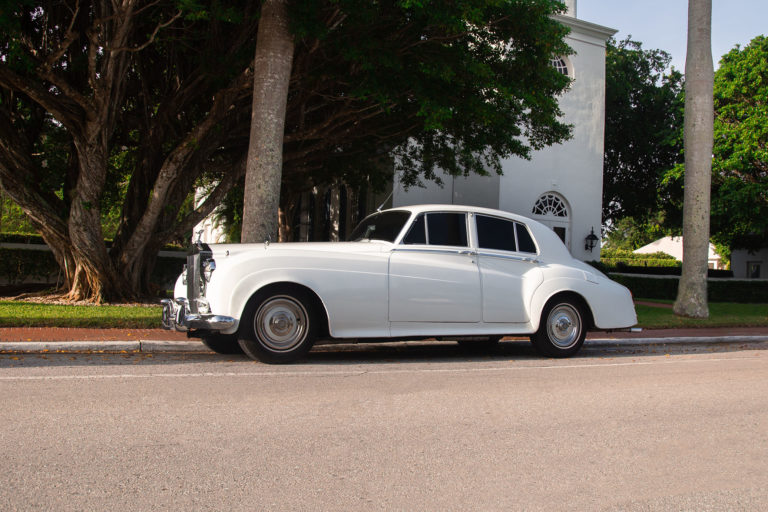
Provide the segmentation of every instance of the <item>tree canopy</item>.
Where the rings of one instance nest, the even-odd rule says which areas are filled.
[[[682,161],[683,98],[682,93],[683,77],[677,69],[664,73],[672,57],[664,51],[643,49],[641,43],[628,38],[622,41],[608,40],[606,52],[606,109],[603,208],[603,221],[615,226],[622,219],[631,218],[636,225],[652,219],[656,223],[670,204],[679,205],[681,188],[665,185],[664,180],[667,171]],[[674,222],[674,211],[666,211],[670,221]]]
[[[181,237],[214,208],[244,173],[248,134],[256,27],[261,9],[258,2],[116,0],[110,3],[93,0],[0,0],[0,185],[33,220],[65,271],[70,299],[113,300],[149,291],[148,277],[159,246]],[[559,121],[557,98],[569,81],[549,65],[551,56],[571,52],[563,40],[568,30],[551,16],[564,10],[557,0],[471,0],[466,2],[330,0],[290,3],[290,27],[296,43],[289,88],[283,156],[283,187],[285,196],[338,178],[351,183],[382,177],[381,160],[396,156],[406,183],[435,178],[437,167],[452,173],[498,172],[500,159],[513,155],[527,157],[532,150],[567,139],[570,128]],[[107,253],[101,226],[104,210],[115,204],[115,243]],[[202,186],[211,191],[204,203],[192,204],[194,190]]]
[[[768,38],[759,35],[743,48],[737,47],[722,57],[719,68],[715,73],[714,96],[715,117],[714,126],[713,194],[712,199],[713,231],[717,242],[733,247],[757,248],[768,244],[768,122]]]

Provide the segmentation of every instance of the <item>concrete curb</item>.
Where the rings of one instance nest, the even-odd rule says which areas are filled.
[[[700,337],[680,337],[634,338],[612,339],[608,338],[588,339],[585,342],[585,346],[598,348],[602,347],[621,346],[638,346],[661,345],[688,344],[720,344],[743,343],[759,343],[768,342],[768,336],[756,335],[742,335],[738,336],[722,336]]]
[[[0,353],[180,353],[209,354],[214,353],[198,341],[175,341],[142,340],[138,341],[57,341],[47,342],[0,342]],[[683,345],[757,343],[768,343],[768,336],[751,336],[680,337],[655,338],[591,339],[585,340],[585,347],[596,348],[643,346]]]
[[[25,342],[0,342],[0,353],[80,353],[84,352],[99,353],[199,353],[208,354],[212,352],[199,341],[164,341],[142,340],[140,341],[79,341]]]

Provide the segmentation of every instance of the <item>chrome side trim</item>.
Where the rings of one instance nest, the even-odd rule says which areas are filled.
[[[481,256],[512,260],[535,264],[542,263],[534,257],[530,257],[504,254],[490,253],[482,251],[476,253]]]
[[[419,253],[442,254],[452,254],[471,255],[475,255],[478,253],[476,251],[469,249],[445,249],[417,248],[396,247],[391,250],[394,252],[415,252]]]

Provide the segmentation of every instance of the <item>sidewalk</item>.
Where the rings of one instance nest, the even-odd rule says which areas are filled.
[[[107,353],[137,352],[144,353],[164,353],[173,352],[196,353],[212,353],[196,338],[187,338],[186,334],[159,329],[94,329],[72,328],[0,328],[0,353],[102,352]],[[619,346],[700,343],[768,343],[768,327],[750,328],[722,328],[646,330],[640,333],[618,332],[613,333],[593,332],[587,336],[586,346]]]

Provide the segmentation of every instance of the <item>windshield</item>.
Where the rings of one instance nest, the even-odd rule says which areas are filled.
[[[362,221],[354,230],[349,237],[347,241],[374,240],[381,240],[389,242],[394,242],[400,232],[410,216],[410,212],[404,211],[386,211],[371,215]]]

